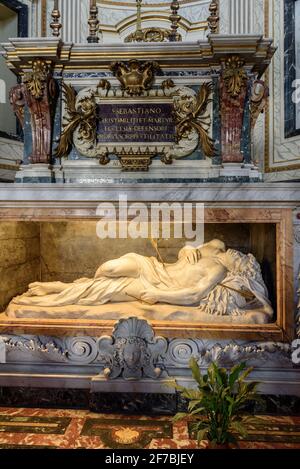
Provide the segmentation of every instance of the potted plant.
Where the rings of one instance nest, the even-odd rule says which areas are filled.
[[[218,448],[228,448],[230,443],[236,443],[236,433],[244,437],[247,435],[245,423],[254,418],[241,413],[247,402],[253,400],[259,400],[256,391],[258,384],[257,382],[246,382],[246,378],[251,372],[253,368],[246,368],[246,363],[241,363],[235,366],[228,371],[224,368],[219,367],[213,362],[209,367],[206,374],[202,374],[197,362],[193,357],[190,362],[193,378],[197,381],[198,389],[190,389],[180,386],[176,387],[188,401],[188,412],[184,413],[179,413],[174,417],[174,421],[186,419],[191,421],[191,430],[197,434],[198,445],[203,440],[209,440],[209,447]]]

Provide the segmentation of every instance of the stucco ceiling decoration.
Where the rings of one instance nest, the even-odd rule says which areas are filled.
[[[104,35],[109,35],[111,40],[116,35],[123,41],[127,35],[135,31],[137,18],[136,4],[135,0],[122,1],[106,0],[98,1],[99,12],[100,28]],[[179,13],[181,17],[179,24],[179,32],[182,36],[183,40],[196,40],[204,38],[207,27],[207,19],[209,15],[209,8],[210,0],[179,0],[180,8]],[[143,0],[141,17],[143,28],[153,27],[164,28],[170,27],[171,0]]]

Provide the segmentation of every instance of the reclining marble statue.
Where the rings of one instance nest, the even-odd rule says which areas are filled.
[[[101,318],[101,307],[115,304],[111,310],[116,312],[116,305],[124,305],[128,315],[132,314],[128,302],[135,302],[135,309],[138,305],[140,311],[148,311],[148,319],[168,320],[171,318],[183,320],[187,322],[201,322],[205,316],[209,322],[220,322],[227,318],[242,318],[242,322],[251,323],[266,323],[272,321],[273,312],[262,276],[260,266],[252,254],[247,255],[232,249],[226,250],[225,244],[219,240],[213,240],[198,247],[185,246],[179,253],[177,263],[165,264],[153,257],[147,257],[134,253],[130,253],[101,265],[93,278],[82,278],[71,283],[55,282],[36,282],[29,285],[29,290],[22,295],[14,298],[7,309],[7,314],[13,317],[16,307],[19,312],[24,307],[28,315],[28,310],[63,308],[67,315],[69,306],[85,307],[84,311],[97,306]]]

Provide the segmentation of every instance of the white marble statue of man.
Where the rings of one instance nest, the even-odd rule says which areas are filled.
[[[80,279],[72,283],[54,282],[37,282],[29,285],[29,289],[26,294],[16,298],[11,302],[15,304],[47,307],[73,305],[95,306],[111,302],[126,302],[138,300],[149,304],[164,303],[180,306],[197,306],[201,311],[214,315],[224,315],[261,314],[268,317],[268,321],[264,318],[263,322],[267,322],[272,318],[273,311],[268,298],[267,290],[262,278],[259,264],[251,254],[246,255],[230,249],[226,250],[224,243],[218,240],[213,240],[196,249],[188,246],[179,251],[178,261],[172,264],[163,264],[153,257],[147,257],[132,253],[127,254],[118,259],[107,262],[100,266],[93,279]]]

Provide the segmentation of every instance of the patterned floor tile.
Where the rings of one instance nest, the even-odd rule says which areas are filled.
[[[108,448],[117,449],[125,448],[130,449],[203,449],[207,448],[207,442],[202,441],[199,448],[189,425],[184,422],[173,423],[171,417],[161,416],[154,417],[100,414],[82,410],[44,409],[0,408],[0,449],[104,449]],[[249,436],[245,439],[239,441],[237,446],[242,449],[300,449],[300,417],[283,417],[259,416],[248,428]]]

